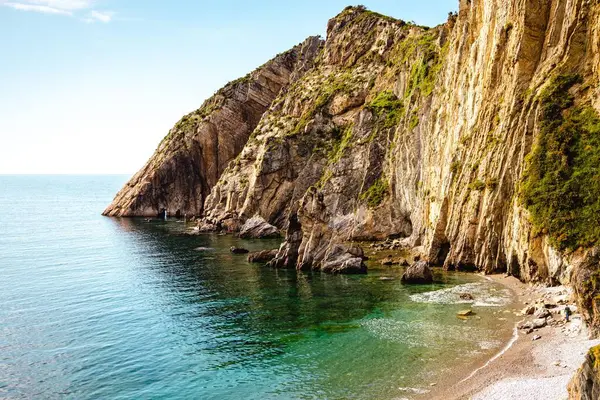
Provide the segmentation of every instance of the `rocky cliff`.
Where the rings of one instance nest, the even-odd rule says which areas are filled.
[[[569,399],[574,400],[596,400],[600,398],[600,346],[596,346],[589,350],[584,363],[582,366],[571,380],[568,386]]]
[[[176,126],[146,166],[116,198],[107,215],[154,215],[162,208],[201,216],[203,226],[236,231],[255,214],[287,232],[286,239],[271,266],[337,272],[363,272],[362,252],[353,242],[395,238],[428,261],[448,268],[494,272],[505,271],[527,281],[572,283],[591,322],[598,320],[600,213],[600,122],[597,111],[600,107],[600,7],[597,0],[461,0],[458,14],[450,14],[447,23],[430,29],[380,15],[360,7],[349,7],[329,21],[325,43],[313,39],[256,70],[248,80],[228,85],[194,114],[192,127]],[[260,93],[260,102],[248,95],[252,86]]]
[[[104,212],[104,215],[130,217],[137,216],[154,217],[166,210],[169,216],[197,216],[202,214],[204,200],[228,164],[239,154],[264,113],[281,90],[297,79],[312,66],[314,58],[322,44],[318,37],[311,37],[301,44],[269,61],[246,76],[229,83],[210,98],[197,110],[183,117],[170,131],[160,144],[154,154],[140,171],[134,175]]]

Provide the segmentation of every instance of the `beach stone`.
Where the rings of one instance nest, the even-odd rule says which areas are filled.
[[[239,236],[246,239],[253,238],[263,238],[276,237],[280,236],[278,228],[270,224],[262,217],[257,215],[247,220],[241,228],[240,231]]]
[[[518,329],[524,330],[528,330],[533,328],[532,322],[530,321],[525,321],[518,325]]]
[[[388,266],[390,266],[394,264],[394,261],[391,256],[388,256],[381,261],[381,265]]]
[[[248,256],[248,261],[251,263],[267,263],[276,257],[277,253],[278,253],[278,249],[275,249],[271,250],[265,250],[257,252],[250,253]]]
[[[403,275],[401,279],[402,283],[413,284],[425,284],[433,282],[433,275],[431,270],[429,267],[427,262],[423,261],[417,261],[411,266],[407,268]]]
[[[535,306],[531,305],[527,305],[522,311],[522,315],[530,315],[534,314],[535,310]]]
[[[475,313],[470,309],[466,310],[462,310],[458,312],[457,313],[458,316],[463,317],[475,315]]]
[[[460,299],[463,300],[474,300],[474,298],[471,294],[467,293],[461,293],[459,296]]]
[[[234,254],[242,254],[249,253],[249,250],[245,249],[246,248],[241,248],[233,246],[231,247],[230,248],[230,252]]]
[[[541,328],[547,325],[547,322],[545,318],[539,318],[534,320],[530,322],[532,322],[532,328],[537,329]]]
[[[535,341],[541,339],[541,336],[539,335],[534,335],[532,339],[532,341]]]
[[[551,315],[549,310],[544,307],[542,307],[535,311],[534,316],[539,319],[540,318],[545,318],[550,316]]]

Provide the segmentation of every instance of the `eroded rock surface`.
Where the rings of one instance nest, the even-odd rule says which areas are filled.
[[[242,238],[252,238],[256,239],[261,238],[269,238],[276,237],[280,236],[278,228],[270,224],[261,217],[259,216],[254,216],[246,221],[240,230],[239,235]]]
[[[265,250],[257,252],[250,253],[248,256],[248,261],[252,263],[261,263],[265,264],[269,262],[274,259],[277,254],[278,250],[274,249],[275,250]]]
[[[569,399],[572,400],[595,400],[600,399],[600,346],[597,346],[590,349],[581,368],[577,372],[568,385]]]
[[[154,154],[140,171],[131,178],[103,213],[108,216],[155,216],[166,210],[170,216],[198,216],[202,214],[205,199],[227,166],[243,149],[262,116],[282,89],[286,87],[310,68],[321,45],[319,37],[311,37],[301,44],[277,56],[246,76],[228,84],[205,102],[199,109],[183,117],[170,131],[160,144]]]
[[[286,238],[270,266],[334,272],[362,270],[362,259],[342,249],[360,241],[396,239],[399,247],[412,248],[424,261],[450,269],[506,272],[525,281],[572,284],[586,319],[599,327],[600,259],[596,245],[600,211],[595,195],[585,199],[579,180],[567,181],[557,198],[529,184],[536,175],[535,165],[556,153],[562,176],[585,152],[600,147],[596,142],[578,142],[582,124],[592,133],[597,130],[600,104],[600,6],[597,1],[532,0],[528,1],[461,0],[458,15],[450,15],[447,22],[430,30],[357,7],[349,7],[328,22],[326,42],[311,39],[251,74],[249,79],[225,87],[198,112],[181,121],[193,121],[192,128],[175,127],[152,160],[117,197],[107,215],[150,215],[165,209],[203,216],[201,225],[236,232],[253,216],[259,215],[276,228],[286,230]],[[557,226],[539,226],[540,213],[556,207],[533,206],[537,198],[584,207],[591,229],[573,242],[577,213],[565,213]],[[598,188],[596,156],[585,161],[590,193]],[[252,88],[261,95],[260,105],[242,113]],[[553,191],[551,175],[544,183]],[[534,196],[523,197],[527,188]]]
[[[426,261],[418,261],[412,265],[407,268],[402,276],[401,281],[407,284],[427,284],[433,282],[433,275],[431,269]]]

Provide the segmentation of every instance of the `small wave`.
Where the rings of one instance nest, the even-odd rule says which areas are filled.
[[[465,378],[460,381],[459,384],[464,382],[470,379],[474,376],[480,371],[487,367],[494,361],[508,351],[512,346],[518,339],[518,330],[515,326],[513,329],[513,334],[511,338],[507,344],[496,354],[483,365],[475,370],[469,375]]]
[[[509,290],[491,285],[486,283],[469,283],[455,286],[451,288],[444,289],[412,295],[409,297],[413,301],[423,303],[446,304],[470,304],[481,307],[500,307],[509,304],[511,300],[511,294]],[[462,298],[465,294],[469,294],[473,299],[468,299]]]
[[[425,394],[430,392],[430,390],[420,388],[406,387],[399,387],[398,390],[405,392],[410,392],[416,394]]]
[[[362,322],[361,325],[376,337],[383,340],[401,343],[409,347],[416,347],[439,348],[448,351],[452,351],[447,346],[448,342],[463,343],[455,351],[461,351],[473,341],[473,338],[488,338],[493,335],[493,331],[485,328],[465,325],[442,326],[434,321],[403,321],[384,318],[374,318]]]
[[[215,248],[205,247],[198,247],[193,250],[198,251],[213,251],[214,249]]]

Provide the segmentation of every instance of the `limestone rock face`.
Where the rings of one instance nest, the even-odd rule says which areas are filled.
[[[600,346],[597,346],[590,349],[582,366],[571,380],[568,386],[569,398],[571,400],[595,400],[600,398]]]
[[[367,268],[363,261],[364,254],[361,248],[357,246],[352,246],[340,245],[339,244],[330,248],[325,256],[319,269],[324,272],[338,274],[336,273],[349,274],[363,274],[367,272]]]
[[[202,216],[201,225],[236,232],[253,216],[260,215],[270,224],[286,231],[286,237],[271,267],[336,272],[362,270],[359,259],[350,252],[358,241],[398,239],[403,247],[418,249],[424,261],[450,269],[506,272],[526,281],[572,284],[587,320],[600,326],[600,282],[598,249],[582,246],[567,253],[555,247],[547,231],[533,227],[532,217],[520,194],[532,150],[540,140],[547,106],[542,99],[556,76],[578,75],[581,79],[563,91],[573,102],[600,110],[600,5],[597,1],[577,0],[460,0],[458,15],[450,15],[446,23],[430,29],[410,24],[357,7],[348,7],[328,22],[325,42],[313,38],[266,64],[242,81],[227,86],[195,114],[187,117],[194,128],[174,129],[145,168],[118,195],[107,215],[153,215],[165,207],[171,215],[178,211]]]
[[[205,102],[201,108],[183,117],[171,130],[158,147],[154,154],[140,171],[131,178],[103,213],[109,216],[155,216],[166,210],[171,216],[198,216],[202,214],[204,200],[227,166],[240,152],[263,115],[280,91],[310,68],[322,42],[318,37],[310,37],[303,43],[276,57],[246,76],[228,84]]]
[[[261,217],[259,216],[254,216],[246,221],[240,230],[239,235],[242,238],[262,238],[277,237],[279,236],[279,232],[278,228],[270,224]]]

